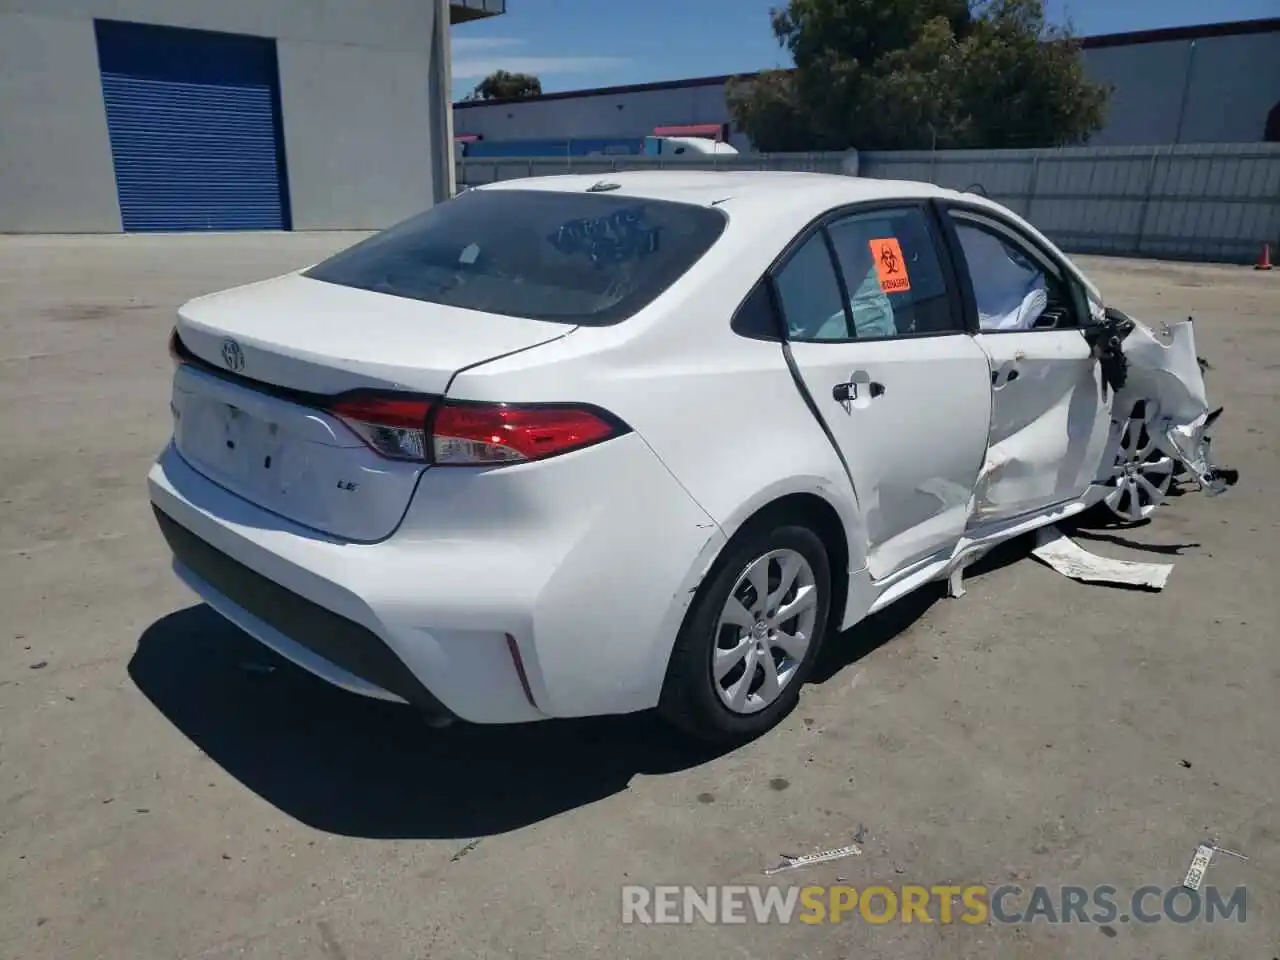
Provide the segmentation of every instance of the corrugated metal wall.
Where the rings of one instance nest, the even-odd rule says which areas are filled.
[[[979,183],[991,198],[1016,209],[1066,248],[1073,251],[1242,262],[1257,255],[1260,243],[1280,241],[1280,145],[1252,144],[1170,146],[1159,148],[1121,147],[1052,151],[975,152],[864,154],[865,172],[870,176],[928,180],[960,190]]]
[[[979,187],[990,197],[1025,216],[1069,252],[1249,263],[1256,257],[1263,241],[1280,248],[1280,144],[1212,144],[1157,147],[1106,147],[1045,150],[904,152],[866,152],[859,154],[860,175],[884,179],[922,180],[961,190]],[[598,173],[634,169],[778,169],[841,173],[846,153],[710,156],[704,161],[663,161],[638,157],[603,158],[588,160],[464,160],[458,167],[459,188],[499,180],[564,173]]]

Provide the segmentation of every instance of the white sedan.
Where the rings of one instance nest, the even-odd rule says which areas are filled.
[[[990,200],[925,184],[811,174],[665,171],[507,181],[471,190],[304,271],[190,301],[174,329],[173,439],[149,473],[150,498],[181,578],[220,614],[292,662],[353,693],[408,703],[445,722],[507,723],[657,709],[693,735],[729,741],[762,733],[794,707],[822,642],[921,585],[952,576],[992,545],[1104,502],[1128,520],[1146,517],[1181,469],[1215,493],[1225,478],[1207,459],[1209,412],[1189,321],[1154,331],[1119,314],[1059,249],[1020,217]]]

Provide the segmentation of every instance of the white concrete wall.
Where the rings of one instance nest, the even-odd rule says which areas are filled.
[[[428,121],[430,114],[430,66],[420,53],[282,40],[278,42],[283,128],[294,229],[378,229],[432,204],[432,137]]]
[[[0,231],[97,232],[121,230],[114,172],[101,89],[93,22],[97,18],[271,37],[277,41],[288,187],[294,229],[371,229],[387,226],[447,195],[452,169],[452,139],[448,132],[447,0],[4,0],[0,0]]]
[[[407,50],[427,50],[430,46],[434,12],[434,0],[0,0],[0,13],[13,12],[75,20],[107,19],[282,38]]]
[[[99,74],[93,22],[0,12],[0,232],[110,232],[122,229]]]

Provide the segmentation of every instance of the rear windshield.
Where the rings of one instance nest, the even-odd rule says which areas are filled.
[[[606,325],[625,319],[656,298],[713,245],[727,223],[720,210],[688,204],[595,193],[479,189],[465,192],[324,261],[305,273],[313,279],[405,298],[504,315],[577,324]]]

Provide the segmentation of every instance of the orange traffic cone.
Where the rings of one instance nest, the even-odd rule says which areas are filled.
[[[1270,247],[1268,243],[1264,243],[1258,260],[1255,264],[1255,270],[1271,270],[1273,267],[1270,256]]]

